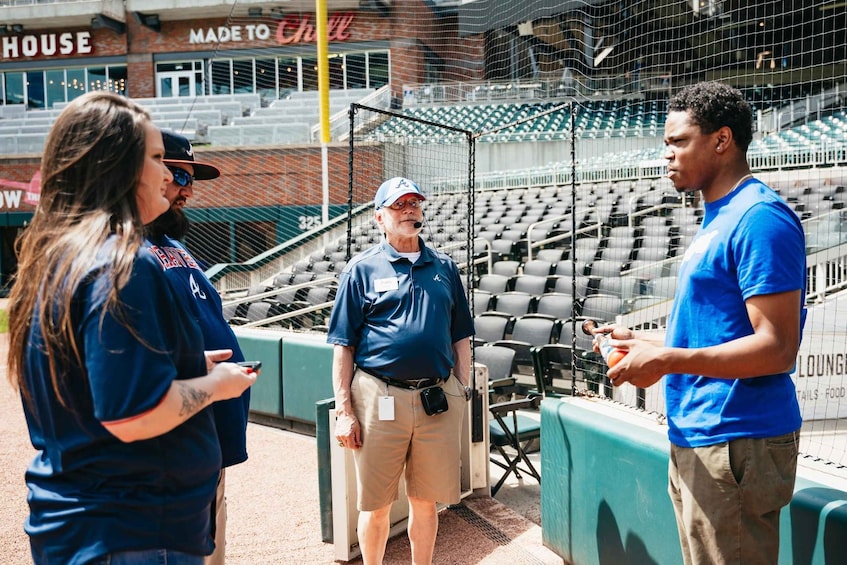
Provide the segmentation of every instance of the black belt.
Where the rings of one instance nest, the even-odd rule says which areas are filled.
[[[440,384],[446,380],[442,378],[420,379],[414,380],[399,380],[377,375],[361,367],[358,367],[359,370],[391,386],[409,390],[416,390],[434,386]]]

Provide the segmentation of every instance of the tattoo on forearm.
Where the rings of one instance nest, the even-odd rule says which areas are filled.
[[[178,383],[180,393],[182,397],[182,406],[179,415],[189,417],[196,413],[199,409],[203,407],[205,403],[211,395],[205,391],[193,388],[182,383]]]

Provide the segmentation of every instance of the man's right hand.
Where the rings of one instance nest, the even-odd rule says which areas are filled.
[[[358,420],[354,414],[342,413],[336,413],[335,436],[340,445],[347,448],[356,449],[360,448],[362,444],[360,426]]]

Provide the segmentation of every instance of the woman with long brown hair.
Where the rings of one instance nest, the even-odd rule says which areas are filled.
[[[211,506],[220,465],[220,452],[209,407],[214,401],[238,397],[256,378],[237,364],[222,362],[231,351],[204,352],[201,332],[177,303],[159,264],[143,247],[143,227],[170,207],[163,190],[172,177],[162,161],[164,152],[161,134],[141,107],[122,97],[97,91],[77,98],[61,112],[47,139],[41,165],[41,198],[31,222],[18,242],[19,268],[10,296],[10,382],[20,389],[31,440],[38,453],[26,473],[31,513],[25,525],[35,563],[147,563],[163,557],[170,564],[197,564],[214,549],[210,529]]]

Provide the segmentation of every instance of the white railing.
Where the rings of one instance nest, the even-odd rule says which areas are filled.
[[[349,106],[330,117],[330,136],[332,141],[342,141],[349,138]],[[390,108],[391,100],[390,85],[386,85],[357,101],[358,104],[375,108],[387,110]],[[320,142],[320,136],[321,124],[319,123],[311,127],[310,133],[312,142]],[[376,114],[374,118],[379,117]]]

